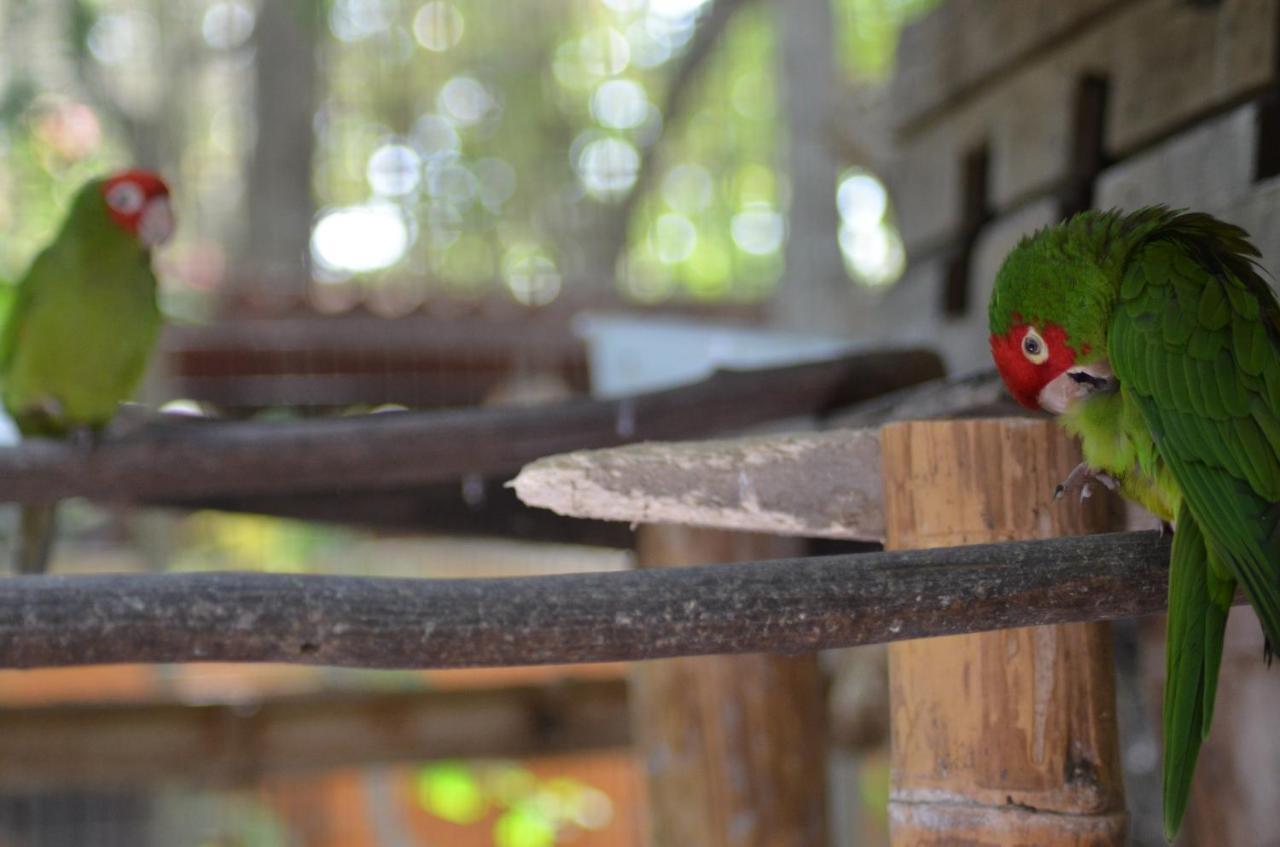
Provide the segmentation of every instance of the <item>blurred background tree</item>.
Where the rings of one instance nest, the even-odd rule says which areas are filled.
[[[764,302],[792,264],[801,277],[838,271],[812,263],[843,264],[855,280],[879,285],[894,280],[903,262],[882,190],[859,171],[851,189],[839,192],[839,146],[831,136],[833,106],[848,89],[885,79],[899,28],[932,0],[837,0],[832,4],[787,4],[783,13],[758,0],[429,0],[4,0],[0,10],[0,226],[0,278],[14,278],[48,235],[71,188],[89,175],[128,162],[159,167],[173,180],[181,207],[182,237],[164,259],[166,303],[175,314],[212,316],[236,301],[268,306],[304,296],[319,308],[338,312],[363,302],[386,314],[404,314],[437,300],[503,298],[534,307],[568,296],[578,303]],[[806,159],[791,149],[823,154],[817,176],[800,173]],[[794,233],[820,240],[788,256]],[[830,51],[812,50],[813,33],[828,33]]]

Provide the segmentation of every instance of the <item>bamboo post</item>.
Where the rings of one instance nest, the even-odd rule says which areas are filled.
[[[632,672],[633,730],[647,772],[651,810],[652,843],[658,847],[812,847],[826,842],[826,747],[823,687],[816,655],[787,656],[751,654],[684,658],[638,663]],[[637,548],[642,567],[665,567],[799,554],[798,541],[770,536],[683,527],[645,525],[637,533]]]
[[[961,843],[978,847],[1034,844],[1043,847],[1122,847],[1127,828],[1116,726],[1114,673],[1110,629],[1106,622],[1035,627],[896,643],[890,647],[892,774],[889,810],[892,844],[896,847]],[[888,426],[882,432],[887,548],[921,548],[1079,534],[1104,529],[1108,521],[1106,497],[1054,502],[1051,492],[1079,461],[1078,451],[1052,422],[1023,419],[907,422]]]

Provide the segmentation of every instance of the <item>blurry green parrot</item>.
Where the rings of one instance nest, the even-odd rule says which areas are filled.
[[[129,398],[142,377],[161,323],[149,251],[169,238],[175,226],[167,186],[155,173],[132,170],[87,182],[75,195],[68,215],[54,240],[38,255],[18,283],[0,338],[0,392],[5,408],[23,436],[72,437],[98,434],[110,421],[120,403]],[[44,572],[54,533],[54,503],[24,506],[14,566],[18,573]]]
[[[1130,214],[1085,212],[1022,241],[999,270],[989,310],[991,350],[1008,389],[1023,405],[1052,412],[1082,443],[1085,462],[1071,477],[1096,478],[1175,526],[1171,562],[1163,725],[1164,744],[1163,793],[1165,834],[1172,842],[1184,817],[1197,755],[1211,724],[1226,619],[1238,584],[1259,616],[1269,650],[1280,643],[1280,304],[1254,263],[1259,254],[1244,231],[1207,215],[1151,207]]]

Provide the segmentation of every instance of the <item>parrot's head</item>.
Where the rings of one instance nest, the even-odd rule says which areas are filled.
[[[1108,321],[1108,275],[1115,272],[1105,245],[1106,217],[1092,213],[1040,231],[1017,246],[998,272],[989,309],[990,346],[997,369],[1013,397],[1024,406],[1060,415],[1076,402],[1096,392],[1116,387],[1106,357],[1106,328]]]
[[[103,202],[112,221],[146,248],[152,248],[164,243],[172,236],[175,225],[167,184],[157,175],[149,171],[133,169],[120,172],[101,180],[98,184]]]

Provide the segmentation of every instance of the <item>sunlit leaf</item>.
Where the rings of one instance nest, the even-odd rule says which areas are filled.
[[[488,810],[488,804],[472,769],[463,763],[442,762],[423,767],[418,773],[416,783],[416,792],[419,803],[427,811],[445,820],[461,825],[473,824],[483,818]]]

